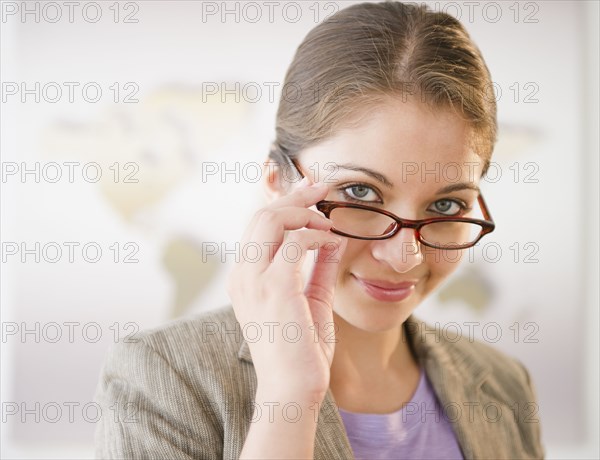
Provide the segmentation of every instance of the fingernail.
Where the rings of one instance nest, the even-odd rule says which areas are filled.
[[[298,188],[302,188],[307,186],[308,184],[308,179],[307,177],[303,177],[303,178],[297,185]]]
[[[293,186],[292,184],[292,190],[299,190],[307,185],[308,181],[304,176],[300,182],[295,182]]]

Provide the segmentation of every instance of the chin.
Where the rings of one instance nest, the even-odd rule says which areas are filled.
[[[375,315],[370,314],[366,311],[349,311],[342,309],[335,309],[333,314],[337,317],[336,321],[342,320],[349,325],[355,328],[366,332],[375,333],[380,333],[399,328],[408,317],[412,311],[405,312],[404,310],[397,309],[398,313],[393,315]]]
[[[341,296],[336,295],[336,299],[333,310],[336,317],[342,320],[355,328],[374,333],[387,331],[400,327],[408,317],[420,303],[417,299],[417,293],[413,293],[412,297],[401,302],[382,302],[374,300],[359,299],[356,295]]]

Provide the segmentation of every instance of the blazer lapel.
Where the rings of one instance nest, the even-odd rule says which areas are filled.
[[[343,459],[350,460],[354,460],[355,458],[337,405],[330,388],[328,390],[320,409],[315,441],[315,460]]]

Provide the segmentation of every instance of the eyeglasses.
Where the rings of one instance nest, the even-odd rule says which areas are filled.
[[[474,246],[482,237],[495,229],[495,224],[480,192],[477,198],[485,220],[459,217],[441,217],[418,220],[403,219],[387,211],[366,205],[351,203],[322,200],[316,204],[317,209],[333,222],[332,232],[347,237],[364,240],[381,240],[390,238],[403,228],[409,228],[415,230],[417,240],[422,244],[431,248],[457,250],[464,249]],[[285,154],[282,154],[293,166],[303,179],[305,175],[296,161]]]

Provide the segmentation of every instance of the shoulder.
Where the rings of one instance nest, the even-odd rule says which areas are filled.
[[[238,357],[240,347],[243,342],[243,336],[232,307],[228,305],[189,317],[175,320],[161,326],[139,332],[135,336],[113,345],[107,354],[105,361],[105,374],[107,369],[120,370],[132,375],[158,378],[165,375],[165,369],[174,374],[183,381],[212,386],[217,383],[222,384],[231,379],[232,373],[244,365]]]
[[[136,336],[134,340],[152,349],[172,361],[188,355],[197,355],[200,350],[204,355],[217,354],[223,358],[233,358],[237,353],[243,339],[240,328],[233,309],[229,304],[218,308],[188,317],[175,320],[161,326],[143,331]]]
[[[504,379],[504,377],[510,377],[507,381],[517,381],[523,383],[529,383],[529,375],[523,363],[517,358],[501,350],[495,345],[486,342],[479,339],[471,338],[464,335],[460,335],[453,339],[443,339],[452,355],[457,359],[471,360],[477,362],[478,364],[491,370],[491,374],[499,379]]]
[[[504,433],[503,435],[514,438],[521,438],[521,450],[514,451],[509,455],[530,458],[545,458],[545,450],[542,442],[537,393],[528,371],[520,359],[502,351],[493,344],[463,336],[456,336],[448,341],[445,337],[441,342],[448,352],[454,367],[459,369],[463,378],[456,380],[463,383],[466,378],[471,378],[473,392],[469,394],[473,401],[479,404],[482,415],[481,421],[487,426],[488,433]],[[472,371],[470,375],[467,369]]]
[[[494,399],[503,400],[509,403],[525,398],[531,401],[535,398],[529,373],[523,363],[517,358],[501,350],[495,345],[476,338],[471,330],[467,331],[460,327],[454,328],[448,327],[441,330],[439,325],[434,326],[416,318],[411,318],[411,324],[413,328],[413,345],[419,349],[420,354],[433,356],[435,361],[441,366],[450,367],[462,376],[464,380],[474,379],[482,381],[482,389],[487,390]]]
[[[96,449],[98,458],[221,458],[227,456],[223,449],[223,428],[227,419],[227,408],[249,398],[254,384],[252,372],[238,358],[237,323],[232,307],[228,306],[170,322],[162,326],[147,330],[113,345],[106,355],[95,397],[103,416],[96,429]],[[235,426],[229,430],[241,429],[243,425]],[[231,334],[220,333],[226,330]]]
[[[480,366],[489,370],[488,377],[486,381],[487,388],[496,392],[499,397],[503,396],[508,400],[514,401],[530,395],[531,382],[529,373],[523,363],[517,358],[501,350],[497,346],[468,336],[462,335],[452,342],[447,341],[447,346],[456,359],[470,360]]]

